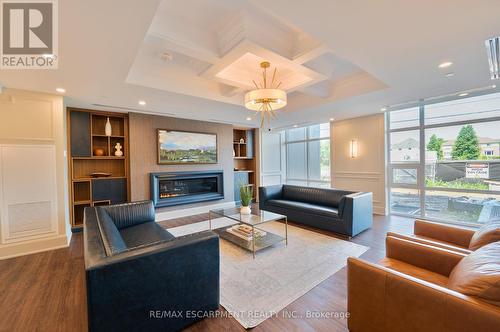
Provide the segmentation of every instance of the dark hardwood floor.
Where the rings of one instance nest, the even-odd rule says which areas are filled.
[[[75,233],[70,246],[66,248],[0,261],[0,331],[87,331],[87,318],[82,233]],[[252,331],[346,331],[346,320],[333,318],[287,318],[286,315],[305,316],[307,311],[314,312],[345,312],[347,304],[346,268],[344,268],[289,305],[275,317],[268,319]],[[385,236],[388,231],[392,231],[409,234],[412,229],[412,220],[394,216],[375,216],[373,227],[352,239],[351,241],[371,248],[360,257],[370,261],[376,261],[385,256]],[[245,331],[233,318],[209,318],[193,325],[185,331]],[[207,214],[193,216],[160,222],[165,227],[179,226],[209,219]],[[332,233],[321,231],[321,233],[336,236]]]

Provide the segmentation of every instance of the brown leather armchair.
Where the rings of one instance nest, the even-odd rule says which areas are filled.
[[[448,225],[422,220],[414,220],[414,231],[412,235],[405,235],[397,233],[388,232],[387,236],[396,237],[442,248],[466,254],[472,252],[469,248],[470,243],[475,231],[470,229],[452,225]]]
[[[348,310],[350,314],[348,322],[349,329],[354,332],[375,331],[424,331],[428,332],[475,331],[496,331],[500,325],[500,308],[483,300],[447,289],[448,277],[455,266],[466,254],[418,243],[395,237],[388,236],[386,240],[386,257],[376,265],[357,258],[348,258]]]

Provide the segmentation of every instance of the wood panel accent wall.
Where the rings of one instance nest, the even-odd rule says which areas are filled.
[[[378,115],[368,116],[350,119],[336,122],[332,122],[331,127],[332,186],[336,188],[359,191],[366,191],[373,192],[373,203],[374,213],[386,215],[385,155],[385,140],[384,117],[383,113]],[[350,158],[349,151],[349,144],[352,139],[357,140],[358,148],[358,157],[354,158]]]
[[[170,172],[216,170],[224,170],[224,200],[203,202],[163,208],[158,210],[164,211],[235,201],[233,192],[234,178],[232,150],[233,144],[233,129],[232,125],[176,118],[134,113],[129,113],[130,169],[131,201],[150,199],[150,172]],[[157,165],[157,129],[166,129],[199,132],[213,133],[217,134],[218,148],[218,164],[170,165]]]

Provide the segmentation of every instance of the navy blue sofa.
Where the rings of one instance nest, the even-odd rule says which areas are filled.
[[[285,215],[292,221],[317,228],[334,232],[350,237],[352,237],[371,227],[373,218],[372,197],[372,192],[356,192],[333,189],[305,187],[290,185],[274,185],[276,186],[259,187],[259,209],[265,210]]]
[[[198,320],[206,313],[217,310],[219,306],[219,238],[214,232],[207,231],[176,238],[155,222],[155,210],[151,201],[86,208],[84,214],[84,252],[87,289],[88,321],[89,331],[178,331]]]

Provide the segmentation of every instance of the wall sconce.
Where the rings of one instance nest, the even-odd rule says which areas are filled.
[[[352,158],[356,158],[358,155],[358,147],[357,140],[351,140],[350,143],[350,157]]]

